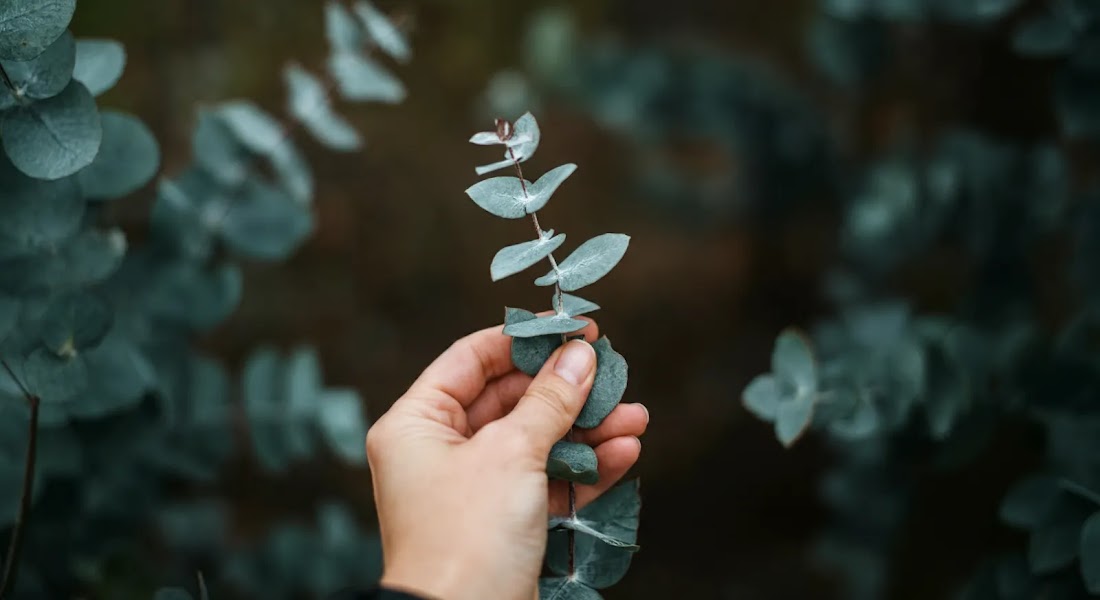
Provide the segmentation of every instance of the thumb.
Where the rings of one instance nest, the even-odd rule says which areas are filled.
[[[506,427],[519,429],[540,457],[548,455],[552,445],[563,437],[570,429],[582,409],[593,383],[596,367],[596,356],[593,347],[583,340],[572,340],[557,350],[546,362],[512,412],[501,420]]]

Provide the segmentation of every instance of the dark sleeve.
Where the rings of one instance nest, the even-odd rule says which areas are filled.
[[[375,588],[365,591],[344,591],[330,596],[328,600],[428,600],[419,596],[412,595],[407,593],[379,588]]]

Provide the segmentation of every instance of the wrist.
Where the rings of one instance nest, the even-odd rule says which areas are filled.
[[[458,565],[447,561],[428,561],[422,560],[408,561],[396,560],[391,564],[386,565],[380,583],[384,588],[419,595],[428,600],[464,600],[463,591],[471,589],[463,580],[465,570]]]

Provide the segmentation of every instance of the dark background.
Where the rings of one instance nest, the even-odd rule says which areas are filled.
[[[682,222],[634,196],[626,144],[579,111],[548,102],[538,112],[544,143],[526,168],[533,176],[568,161],[581,167],[540,215],[543,223],[579,241],[609,231],[631,234],[632,246],[619,268],[584,294],[605,308],[594,316],[632,367],[626,401],[644,403],[653,415],[636,475],[643,479],[642,549],[625,581],[605,593],[607,598],[828,598],[834,594],[829,574],[815,568],[808,549],[827,516],[816,500],[818,480],[828,451],[813,437],[784,452],[768,427],[740,408],[740,392],[752,376],[766,369],[774,334],[789,324],[807,325],[826,310],[820,299],[822,269],[834,259],[836,217],[825,190],[797,200],[810,208],[766,227],[752,220],[726,219],[700,224]],[[532,12],[551,3],[509,0],[387,1],[380,5],[409,25],[415,60],[396,71],[409,87],[409,99],[399,106],[348,107],[344,112],[367,136],[364,152],[337,156],[298,135],[318,178],[316,234],[288,264],[248,266],[243,304],[231,321],[202,342],[236,368],[258,343],[317,345],[329,383],[360,389],[373,417],[382,413],[433,357],[466,332],[501,322],[504,305],[541,310],[549,300],[526,274],[493,285],[488,264],[496,249],[527,238],[524,225],[492,218],[475,207],[462,192],[477,179],[472,167],[497,159],[497,151],[466,144],[471,133],[488,128],[481,99],[489,79],[502,69],[518,67],[524,26]],[[175,174],[188,162],[196,109],[204,103],[245,96],[278,113],[284,96],[280,71],[288,59],[319,66],[325,54],[321,3],[298,0],[97,0],[80,4],[73,27],[78,36],[116,37],[127,46],[130,61],[123,80],[99,104],[131,111],[148,122],[163,145],[165,174]],[[816,8],[807,0],[747,0],[727,1],[579,0],[568,4],[586,32],[609,32],[635,45],[660,44],[749,58],[832,109],[858,113],[866,107],[853,99],[818,96],[805,53],[806,28]],[[995,522],[997,500],[1018,470],[1002,457],[1018,448],[1011,435],[965,472],[927,475],[918,486],[913,514],[896,546],[891,598],[943,598],[970,573],[984,553],[1008,536]],[[914,102],[863,115],[855,141],[870,148],[905,115],[918,127],[977,114],[975,98],[958,81],[1015,93],[1014,102],[1025,102],[1044,75],[1005,71],[979,48],[961,45],[913,60],[947,59],[942,80],[895,82]],[[345,497],[368,523],[373,520],[369,473],[325,465],[301,465],[279,480],[261,476],[246,452],[218,487],[234,504],[240,538],[256,535],[278,518],[309,513],[321,498]],[[151,206],[152,188],[114,206],[110,216],[140,239]],[[942,269],[915,274],[932,296],[942,285]],[[1049,114],[1041,112],[1027,129],[1049,125]],[[979,118],[997,120],[995,110]]]

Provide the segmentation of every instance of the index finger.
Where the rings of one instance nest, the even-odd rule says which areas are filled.
[[[439,391],[455,399],[465,408],[482,392],[488,382],[513,370],[510,353],[511,338],[503,334],[503,324],[472,333],[456,341],[423,371],[419,378],[410,386],[410,391],[427,388]]]

